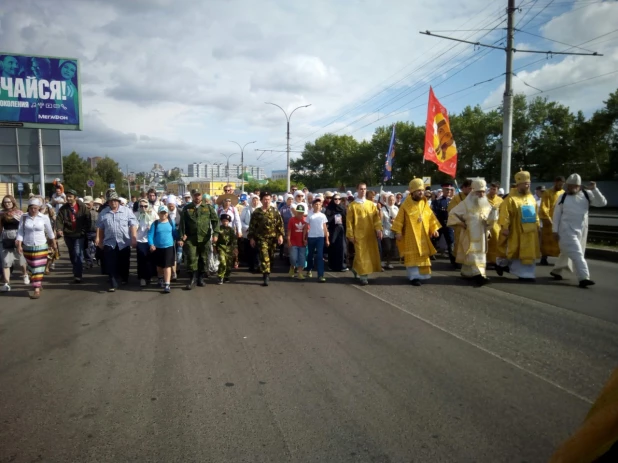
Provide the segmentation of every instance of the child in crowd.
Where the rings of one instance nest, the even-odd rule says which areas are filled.
[[[221,285],[225,282],[229,282],[231,273],[234,266],[234,260],[237,253],[237,237],[236,232],[230,225],[232,219],[229,214],[223,213],[220,217],[221,226],[218,238],[215,247],[219,257],[218,279],[217,284]]]
[[[324,246],[329,247],[329,236],[327,228],[327,217],[321,212],[322,204],[322,200],[318,198],[312,202],[313,212],[307,219],[307,226],[305,230],[305,234],[307,241],[308,250],[307,263],[307,278],[311,278],[315,260],[317,262],[318,281],[322,283],[326,281],[324,274]]]
[[[169,220],[169,211],[167,207],[162,205],[158,209],[159,219],[154,222],[151,226],[148,233],[148,242],[150,246],[150,250],[153,254],[153,259],[157,268],[159,286],[163,288],[165,293],[170,293],[170,285],[172,269],[175,262],[175,253],[174,244],[178,238],[178,233],[174,222]]]
[[[305,205],[299,204],[295,206],[295,210],[293,205],[294,216],[288,220],[288,225],[287,242],[289,251],[290,265],[289,276],[303,280],[305,279],[302,271],[304,267],[306,252],[307,241],[305,237],[305,229],[307,225],[305,218]]]

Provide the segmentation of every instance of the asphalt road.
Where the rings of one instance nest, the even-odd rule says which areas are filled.
[[[103,278],[91,270],[82,285],[71,284],[65,259],[53,276],[47,277],[41,300],[30,301],[22,284],[15,284],[13,292],[0,296],[0,462],[457,462],[542,462],[578,426],[613,368],[618,365],[617,264],[591,261],[596,287],[581,291],[573,281],[550,282],[547,268],[540,268],[537,284],[521,284],[508,278],[478,290],[463,282],[441,261],[436,262],[434,278],[420,289],[407,285],[401,269],[382,273],[361,289],[347,273],[329,274],[327,283],[291,281],[282,273],[275,275],[269,288],[259,287],[260,279],[243,271],[233,275],[232,284],[182,291],[179,283],[169,295],[131,285],[107,294]]]

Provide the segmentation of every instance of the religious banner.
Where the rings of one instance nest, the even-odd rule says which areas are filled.
[[[435,96],[431,87],[430,88],[426,126],[426,132],[424,154],[424,159],[433,162],[438,165],[438,169],[454,178],[456,176],[457,156],[457,149],[450,128],[448,113]]]
[[[394,161],[395,153],[395,124],[393,124],[391,137],[388,151],[386,155],[386,158],[384,172],[384,179],[383,177],[384,182],[392,179],[392,170]]]

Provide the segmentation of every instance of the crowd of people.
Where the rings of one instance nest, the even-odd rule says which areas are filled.
[[[534,282],[536,265],[549,265],[548,257],[558,257],[551,274],[557,281],[563,279],[565,270],[573,270],[582,288],[593,285],[585,257],[589,206],[603,207],[608,203],[594,183],[583,189],[579,175],[556,178],[552,188],[531,194],[529,172],[519,171],[507,195],[496,182],[489,185],[481,178],[465,180],[457,193],[451,183],[435,191],[426,187],[421,179],[413,179],[405,193],[368,191],[366,183],[358,183],[356,191],[315,193],[293,186],[288,194],[277,196],[269,192],[235,193],[231,185],[226,186],[222,195],[212,196],[195,189],[180,198],[174,195],[160,195],[153,189],[129,200],[119,197],[115,189],[109,189],[102,198],[84,197],[59,185],[49,200],[34,196],[29,198],[27,212],[21,211],[12,195],[4,196],[0,216],[0,232],[2,240],[3,293],[11,290],[11,271],[19,269],[25,285],[32,285],[31,298],[38,299],[41,295],[43,277],[52,271],[60,255],[57,240],[62,237],[66,246],[75,284],[82,283],[84,267],[99,266],[102,274],[107,276],[110,293],[129,283],[131,249],[135,249],[139,287],[155,284],[166,294],[184,266],[188,280],[185,290],[204,285],[211,276],[218,285],[229,283],[233,271],[244,263],[252,273],[261,272],[263,286],[269,286],[274,257],[289,261],[289,278],[301,280],[311,279],[315,271],[318,283],[325,282],[326,267],[332,272],[346,272],[350,269],[361,286],[368,285],[370,274],[392,269],[399,263],[404,264],[410,285],[419,286],[431,277],[431,267],[439,248],[443,248],[453,266],[461,271],[461,276],[481,286],[489,282],[486,270],[493,268],[499,277],[509,272],[525,282]]]

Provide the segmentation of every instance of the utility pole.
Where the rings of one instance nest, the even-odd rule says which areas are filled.
[[[507,28],[506,63],[505,90],[503,97],[503,126],[502,149],[501,172],[501,184],[506,192],[510,191],[511,177],[512,132],[513,116],[513,101],[514,99],[512,87],[512,71],[514,36],[514,32],[515,0],[508,0],[507,15],[508,13]]]
[[[475,46],[502,50],[506,52],[505,90],[503,97],[503,126],[502,149],[501,174],[501,183],[507,193],[511,182],[512,127],[513,119],[513,104],[514,96],[512,86],[512,80],[513,74],[512,65],[515,52],[524,53],[531,53],[546,54],[548,57],[554,55],[567,55],[590,56],[600,57],[604,55],[595,52],[591,53],[564,52],[518,49],[514,49],[514,37],[516,29],[514,23],[514,19],[515,13],[518,8],[515,5],[515,0],[508,0],[507,9],[507,42],[506,47],[499,46],[470,41],[434,34],[429,31],[420,32],[420,34],[471,44]]]
[[[293,114],[297,109],[304,108],[311,106],[311,104],[306,105],[297,107],[291,112],[289,116],[287,114],[285,110],[280,106],[274,103],[266,102],[264,103],[269,104],[277,107],[282,110],[286,118],[287,124],[286,138],[287,144],[286,152],[287,154],[286,166],[287,170],[287,192],[290,192],[290,180],[291,175],[290,166],[290,120]]]
[[[241,150],[241,182],[242,180],[241,187],[241,192],[244,193],[244,149],[248,144],[252,144],[257,142],[255,141],[249,142],[242,146],[239,143],[235,141],[229,141],[236,144],[237,144]]]

